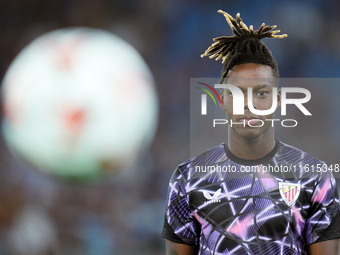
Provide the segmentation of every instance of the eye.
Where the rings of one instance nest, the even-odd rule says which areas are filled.
[[[258,94],[256,95],[263,97],[268,95],[270,93],[267,91],[260,91],[256,93]]]

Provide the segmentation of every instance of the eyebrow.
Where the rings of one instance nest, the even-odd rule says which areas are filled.
[[[265,88],[273,88],[273,86],[268,84],[261,84],[253,86],[252,85],[253,90],[259,90]],[[236,85],[235,86],[237,87],[243,91],[243,92],[247,90],[248,88],[249,87],[243,88],[245,87],[240,87]]]

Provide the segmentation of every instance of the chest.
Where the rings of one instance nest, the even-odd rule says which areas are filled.
[[[227,232],[246,240],[249,235],[263,236],[286,235],[288,230],[301,234],[308,214],[309,205],[306,193],[299,183],[293,182],[279,182],[273,179],[262,180],[251,178],[244,178],[242,179],[236,179],[216,181],[202,181],[200,187],[188,193],[190,205],[197,219],[201,224],[203,229],[207,227],[217,229]]]

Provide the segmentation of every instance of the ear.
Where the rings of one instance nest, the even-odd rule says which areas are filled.
[[[222,109],[223,110],[225,111],[225,107],[224,96],[224,91],[222,88],[220,91],[220,96],[222,104],[220,106]]]

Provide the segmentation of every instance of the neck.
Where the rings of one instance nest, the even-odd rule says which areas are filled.
[[[274,148],[276,143],[274,133],[273,131],[261,136],[253,139],[249,139],[234,135],[228,135],[228,148],[236,157],[247,160],[252,160],[261,158],[265,156],[271,152]]]

